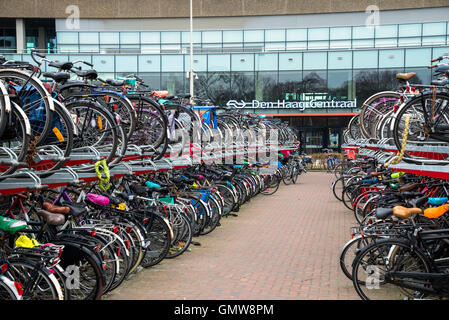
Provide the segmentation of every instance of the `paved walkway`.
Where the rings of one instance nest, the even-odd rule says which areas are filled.
[[[195,239],[201,242],[201,246],[191,246],[191,251],[171,260],[166,259],[158,265],[140,272],[104,298],[109,299],[255,299],[358,299],[351,282],[344,276],[339,267],[338,258],[340,249],[349,238],[349,231],[354,222],[352,214],[332,196],[331,185],[334,175],[317,172],[309,172],[299,177],[297,185],[281,186],[277,193],[271,196],[259,195],[240,209],[239,216],[222,219],[222,225],[210,234]]]

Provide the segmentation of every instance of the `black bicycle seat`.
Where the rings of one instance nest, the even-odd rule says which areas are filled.
[[[73,67],[73,63],[71,62],[50,62],[48,65],[48,66],[57,68],[63,70],[68,71]]]
[[[112,86],[116,86],[119,87],[124,85],[125,81],[123,80],[107,79],[106,78],[106,83]]]
[[[72,69],[75,74],[76,74],[80,77],[84,78],[88,80],[93,80],[97,79],[98,75],[96,71],[97,70],[92,69],[84,70],[80,70]]]
[[[43,75],[44,77],[51,78],[55,81],[59,83],[62,83],[69,79],[70,79],[70,74],[65,72],[45,72]]]
[[[376,218],[384,220],[393,215],[393,209],[391,208],[376,208],[375,214]]]

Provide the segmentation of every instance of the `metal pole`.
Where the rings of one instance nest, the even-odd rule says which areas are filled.
[[[190,70],[189,74],[190,86],[190,97],[191,95],[190,101],[192,102],[193,101],[194,91],[194,84],[193,65],[193,11],[192,0],[190,0]]]

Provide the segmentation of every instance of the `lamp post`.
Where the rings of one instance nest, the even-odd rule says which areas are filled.
[[[192,0],[190,0],[190,70],[189,74],[190,86],[190,100],[191,104],[193,102],[194,90],[194,86],[193,67],[193,11]]]

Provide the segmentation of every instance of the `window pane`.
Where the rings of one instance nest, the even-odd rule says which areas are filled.
[[[179,44],[162,44],[161,47],[161,52],[168,53],[175,53],[180,51],[181,45]]]
[[[117,55],[116,58],[116,72],[125,72],[136,73],[137,71],[137,56],[133,55]]]
[[[254,69],[254,55],[252,54],[235,54],[231,55],[231,65],[232,71],[253,71]]]
[[[308,49],[327,49],[329,45],[329,42],[327,41],[309,41],[308,44]]]
[[[375,37],[378,38],[390,38],[397,37],[397,25],[385,25],[381,26],[376,26],[375,29]]]
[[[151,89],[155,90],[159,90],[161,87],[161,77],[160,73],[138,73],[138,76],[143,79],[145,84],[149,86]]]
[[[226,55],[208,55],[208,71],[229,71],[230,69],[230,55],[224,54]]]
[[[286,41],[285,40],[285,30],[283,29],[279,29],[275,30],[265,30],[265,41],[278,42]]]
[[[120,44],[139,44],[140,42],[139,37],[139,33],[137,32],[121,32],[120,35]]]
[[[141,53],[160,53],[160,45],[148,45],[142,44],[141,47]]]
[[[203,31],[202,34],[202,43],[221,43],[222,41],[222,36],[221,31]]]
[[[76,32],[58,32],[57,35],[57,43],[60,44],[77,44],[78,42],[78,33]]]
[[[287,29],[287,41],[306,41],[307,39],[307,29]]]
[[[399,37],[419,37],[421,36],[421,32],[422,26],[421,24],[406,24],[402,25],[399,25]]]
[[[331,40],[330,43],[330,48],[332,49],[337,48],[341,48],[350,49],[351,47],[351,40]]]
[[[377,68],[378,66],[378,51],[354,51],[353,54],[353,66],[355,69],[360,68]]]
[[[404,50],[380,50],[379,53],[379,68],[392,68],[397,67],[402,68],[404,65]]]
[[[64,53],[65,52],[78,52],[79,50],[79,49],[78,45],[64,45],[58,44],[58,52]]]
[[[423,26],[423,36],[443,35],[447,34],[446,33],[446,23],[444,22],[438,23],[424,23]]]
[[[155,44],[159,44],[160,42],[160,32],[141,32],[141,43]]]
[[[231,93],[231,76],[229,72],[222,73],[220,72],[214,72],[212,73],[207,73],[204,77],[199,76],[200,80],[200,86],[205,93],[205,94],[214,104],[219,105],[225,105],[229,99],[234,99],[234,94]]]
[[[421,46],[421,38],[419,37],[411,37],[409,38],[399,38],[398,43],[399,46]]]
[[[279,88],[278,92],[279,96],[277,98],[281,100],[285,99],[287,101],[300,101],[300,95],[302,91],[302,71],[283,71],[279,73]]]
[[[304,69],[308,70],[325,69],[327,68],[327,53],[325,52],[308,52],[304,53]]]
[[[325,100],[327,97],[327,80],[326,71],[303,71],[303,85],[301,97],[301,101],[309,101],[313,99],[318,100]]]
[[[268,42],[270,43],[265,43],[265,50],[270,51],[284,51],[285,49],[285,42]]]
[[[223,31],[223,42],[243,42],[243,31],[239,31]]]
[[[246,72],[231,72],[231,88],[232,98],[236,100],[240,100],[249,101],[253,100],[255,95],[254,74],[253,72],[248,73]]]
[[[79,52],[99,52],[99,45],[80,45],[79,48]]]
[[[422,40],[422,45],[442,45],[446,44],[446,37],[444,36],[432,36],[428,37],[423,37]]]
[[[264,31],[262,30],[245,30],[244,33],[244,42],[263,42],[264,40]]]
[[[383,39],[376,39],[375,42],[375,47],[389,47],[393,46],[396,47],[397,45],[397,38],[391,38],[389,39],[385,38]]]
[[[162,72],[178,72],[176,71],[182,72],[184,71],[183,60],[183,56],[181,55],[164,55],[160,58],[162,58],[161,63],[162,61]]]
[[[161,76],[161,88],[162,90],[166,90],[168,91],[170,95],[175,95],[175,94],[184,92],[184,84],[185,74],[183,73],[162,73]]]
[[[356,39],[367,39],[374,38],[374,28],[372,27],[358,26],[360,27],[353,27],[353,38]]]
[[[180,32],[161,32],[161,43],[181,43]]]
[[[352,52],[329,52],[328,60],[329,58],[328,67],[330,69],[351,69],[352,67]]]
[[[119,42],[119,33],[117,32],[101,32],[100,35],[100,43],[103,44],[118,44]]]
[[[96,32],[80,32],[79,35],[79,43],[82,44],[97,44],[99,43],[98,38],[98,33]]]
[[[277,71],[278,69],[278,54],[256,54],[255,58],[256,60],[256,70],[264,71],[273,70]]]
[[[139,65],[139,72],[160,72],[160,55],[139,55],[138,59]]]
[[[355,82],[357,102],[358,106],[359,106],[369,97],[374,94],[378,92],[379,82],[378,74],[377,70],[353,70],[353,78]],[[391,90],[392,88],[388,89]]]
[[[432,58],[437,58],[441,56],[449,56],[449,47],[445,47],[441,48],[433,48],[432,54]]]
[[[407,49],[406,52],[406,56],[405,65],[406,67],[423,66],[427,66],[430,64],[431,56],[431,50],[430,48],[428,49]]]
[[[353,100],[355,95],[354,94],[353,82],[352,77],[352,70],[343,70],[339,71],[329,70],[328,73],[328,87],[331,100],[343,101],[348,100]]]
[[[287,42],[286,50],[303,50],[307,49],[307,42],[305,41],[303,42]]]
[[[302,53],[280,53],[279,56],[279,70],[302,70]]]
[[[314,40],[328,40],[329,38],[329,28],[310,28],[312,29],[308,29],[308,39],[309,41]]]
[[[207,71],[207,55],[195,55],[193,58],[193,68],[195,72],[200,72]],[[185,71],[189,71],[190,69],[190,55],[186,55],[184,56],[185,66]]]
[[[366,40],[353,40],[352,43],[353,48],[370,48],[374,47],[374,40],[372,39]]]
[[[193,43],[200,44],[201,42],[201,32],[199,31],[193,31]],[[182,42],[185,43],[190,43],[190,32],[182,32]]]
[[[106,72],[111,73],[115,72],[115,68],[114,57],[113,55],[94,55],[92,58],[92,62],[95,67],[95,69],[99,72]]]
[[[335,40],[340,40],[351,39],[351,27],[337,27],[335,28],[330,28],[330,39]]]
[[[269,72],[256,72],[255,79],[255,99],[261,101],[275,101],[278,95],[277,92],[277,73]]]

